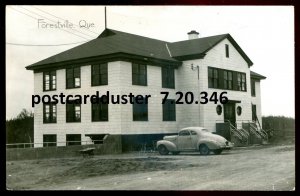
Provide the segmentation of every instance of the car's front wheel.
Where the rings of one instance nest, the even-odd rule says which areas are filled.
[[[218,155],[222,153],[222,149],[215,149],[217,150],[213,150],[214,154]]]
[[[160,155],[167,155],[169,152],[167,148],[163,145],[159,145],[161,146],[158,146],[158,151]]]
[[[201,144],[199,147],[200,154],[203,155],[208,155],[210,153],[210,149],[208,148],[206,144]]]

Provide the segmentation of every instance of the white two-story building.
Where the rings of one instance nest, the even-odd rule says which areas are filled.
[[[48,144],[61,146],[84,143],[87,139],[100,140],[106,135],[118,138],[124,149],[131,149],[137,146],[160,139],[165,135],[177,133],[179,129],[189,126],[203,126],[212,132],[216,132],[230,139],[230,131],[226,129],[222,125],[229,123],[238,129],[242,128],[243,124],[255,120],[261,122],[260,80],[266,78],[249,70],[253,63],[229,34],[198,38],[198,33],[194,31],[188,33],[190,39],[172,43],[105,28],[98,38],[28,66],[25,68],[34,71],[34,95],[54,95],[62,93],[66,95],[93,95],[97,90],[101,94],[120,95],[150,95],[147,104],[111,104],[93,104],[89,102],[80,104],[75,102],[67,104],[59,103],[36,104],[34,108],[34,137],[35,147],[47,146]],[[228,99],[228,103],[224,104],[220,103],[220,96],[222,92]],[[167,100],[162,104],[165,95],[160,92],[169,92]]]

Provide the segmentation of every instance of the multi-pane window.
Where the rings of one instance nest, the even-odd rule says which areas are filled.
[[[92,65],[92,86],[105,85],[109,84],[108,83],[108,71],[107,63],[103,63],[105,64],[98,64]]]
[[[251,79],[251,94],[254,98],[256,95],[255,82],[255,80]]]
[[[208,71],[208,84],[209,88],[217,88],[219,87],[218,82],[219,84],[218,80],[219,76],[218,78],[218,69],[214,68],[210,68],[209,66]]]
[[[76,101],[71,101],[68,103],[66,103],[66,122],[80,122],[81,120],[81,104],[76,103]]]
[[[80,67],[73,67],[75,68],[70,68],[66,69],[66,88],[79,88],[80,86],[81,81],[80,80]]]
[[[147,86],[147,66],[142,64],[132,63],[132,84],[134,85],[138,85]]]
[[[67,146],[74,145],[81,145],[81,134],[67,134],[66,137],[66,144]]]
[[[92,120],[93,122],[100,121],[108,121],[108,104],[106,103],[102,103],[96,104],[98,103],[92,103]]]
[[[216,68],[208,67],[208,87],[210,88],[214,88],[230,90],[245,91],[247,91],[246,82],[246,75],[245,73],[227,70]]]
[[[56,146],[57,146],[57,136],[54,134],[46,134],[44,135],[43,136],[43,147]]]
[[[165,88],[175,88],[175,84],[174,69],[170,67],[162,67],[162,87]]]
[[[243,73],[237,73],[237,86],[239,91],[246,91],[246,75]]]
[[[176,121],[176,109],[175,100],[169,99],[167,99],[163,105],[162,103],[163,111],[163,121]]]
[[[225,44],[225,47],[226,57],[229,58],[229,45],[227,44]]]
[[[145,99],[145,97],[141,100],[142,99],[137,100],[136,96],[134,99],[134,103],[132,104],[133,106],[133,121],[148,121],[148,106],[147,99]]]
[[[47,71],[49,72],[44,72],[43,75],[43,87],[44,91],[56,90],[56,71]]]
[[[46,123],[56,123],[57,117],[57,109],[56,104],[52,103],[48,104],[44,104],[43,107],[43,122]]]
[[[233,84],[232,80],[233,82],[233,77],[232,77],[233,75],[231,71],[224,71],[226,70],[223,71],[224,75],[224,89],[229,89],[229,90],[233,89]]]

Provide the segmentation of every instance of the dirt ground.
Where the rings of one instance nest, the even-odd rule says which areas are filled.
[[[129,153],[118,155],[108,155],[96,156],[88,158],[79,157],[56,159],[48,159],[21,161],[12,161],[6,162],[6,185],[8,190],[293,190],[295,186],[295,146],[291,144],[275,146],[270,145],[260,146],[255,146],[244,148],[235,148],[229,151],[225,151],[220,155],[199,156],[199,153],[182,153],[178,155],[172,155],[162,156],[155,152],[141,152]]]

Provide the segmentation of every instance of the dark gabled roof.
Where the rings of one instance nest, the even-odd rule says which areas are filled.
[[[109,29],[105,29],[100,35],[99,37],[95,39],[83,44],[58,54],[50,57],[26,67],[28,69],[38,66],[42,65],[68,61],[78,59],[107,55],[119,53],[123,53],[137,55],[145,57],[154,58],[160,59],[168,61],[179,62],[172,58],[171,58],[166,47],[167,42],[149,38],[131,34]]]
[[[187,40],[176,42],[171,43],[169,47],[170,48],[172,57],[179,57],[197,54],[203,54],[218,43],[225,38],[227,34],[223,35],[219,35],[208,37],[201,38],[195,39]]]
[[[177,66],[181,65],[183,60],[202,58],[204,57],[207,51],[226,38],[228,38],[248,63],[250,65],[254,64],[251,61],[238,45],[229,34],[220,35],[189,40],[172,43],[123,32],[110,29],[105,29],[97,38],[88,42],[65,51],[28,66],[25,68],[31,70],[40,69],[47,67],[77,63],[86,63],[92,60],[123,59],[131,60],[135,59],[155,64],[155,63],[170,64]]]
[[[266,77],[255,72],[251,71],[250,72],[251,79],[252,78],[261,80],[262,79],[266,79]]]
[[[204,57],[207,52],[216,45],[226,38],[227,38],[236,49],[238,51],[248,64],[249,66],[253,65],[253,63],[236,42],[230,35],[231,34],[221,34],[223,35],[218,35],[214,36],[206,37],[195,39],[176,42],[170,44],[170,49],[172,57],[179,60],[188,60],[192,58],[197,56],[200,57]]]

